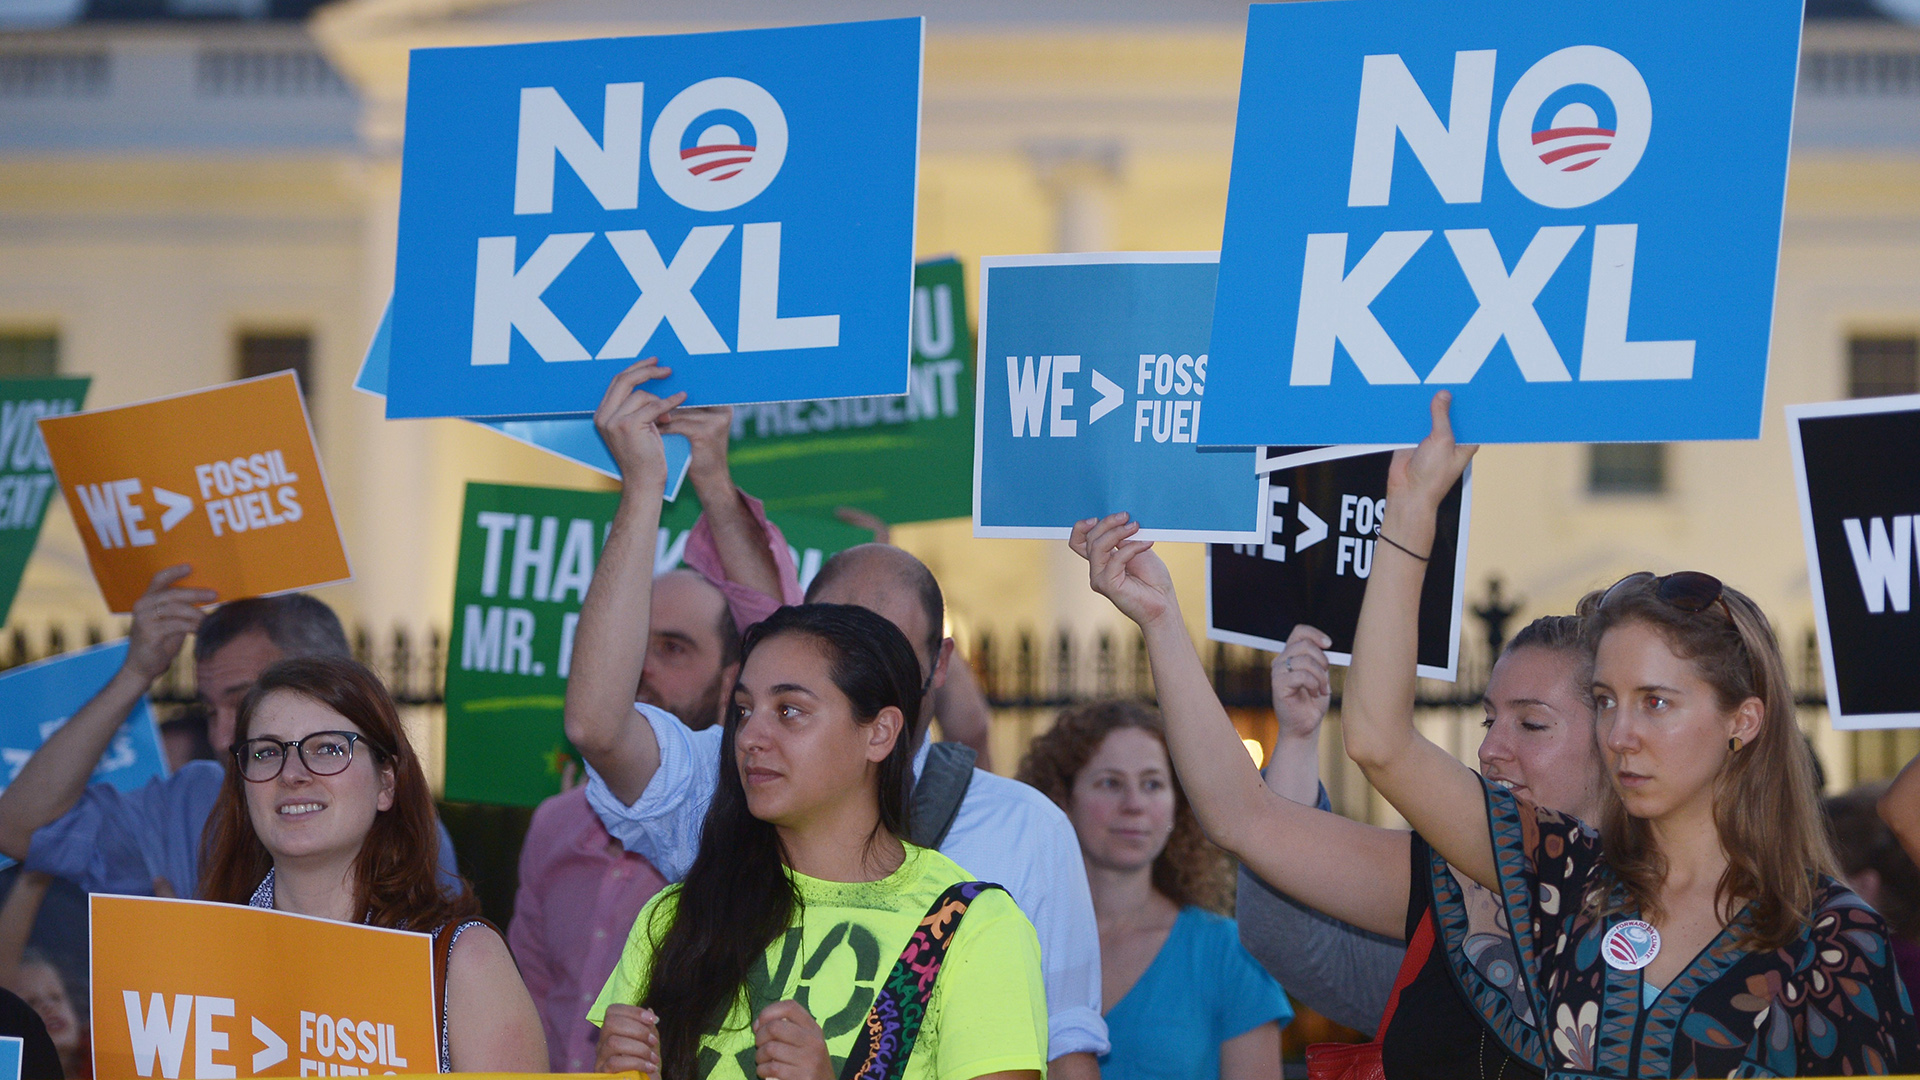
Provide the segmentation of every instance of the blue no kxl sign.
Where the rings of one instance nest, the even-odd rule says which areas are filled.
[[[1455,430],[1473,442],[1618,441],[1757,437],[1761,418],[1801,25],[1801,0],[1759,0],[1733,7],[1649,0],[1490,1],[1465,7],[1414,0],[1332,0],[1251,8],[1211,352],[1214,388],[1202,443],[1216,445],[1410,442],[1427,431],[1427,400],[1442,386],[1455,390]]]
[[[589,414],[613,375],[638,357],[657,355],[676,372],[658,392],[684,390],[701,405],[904,393],[908,378],[922,22],[916,18],[826,26],[413,51],[410,68],[387,416],[527,417]]]

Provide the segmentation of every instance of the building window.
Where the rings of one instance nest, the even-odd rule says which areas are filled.
[[[1626,444],[1597,444],[1589,447],[1588,489],[1590,493],[1600,495],[1647,495],[1664,493],[1667,486],[1667,445],[1663,443],[1630,443]]]
[[[304,333],[266,332],[246,332],[238,338],[238,378],[250,378],[290,370],[296,372],[302,392],[310,398],[314,392],[310,369],[312,346],[311,335]]]
[[[56,334],[39,332],[0,332],[0,377],[49,377],[56,374],[58,366],[59,341]]]
[[[1900,336],[1856,336],[1849,340],[1849,388],[1851,398],[1862,398],[1920,393],[1920,335]]]

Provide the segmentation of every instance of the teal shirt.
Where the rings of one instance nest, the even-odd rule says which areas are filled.
[[[1294,1015],[1281,986],[1242,947],[1235,922],[1195,906],[1181,910],[1168,938],[1139,980],[1106,1016],[1112,1050],[1099,1060],[1103,1080],[1219,1080],[1220,1045],[1272,1020],[1284,1026]]]

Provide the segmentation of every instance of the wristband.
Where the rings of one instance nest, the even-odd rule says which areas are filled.
[[[1377,537],[1395,548],[1424,563],[1430,561],[1430,556],[1421,555],[1416,553],[1386,536],[1383,531],[1377,531]]]

